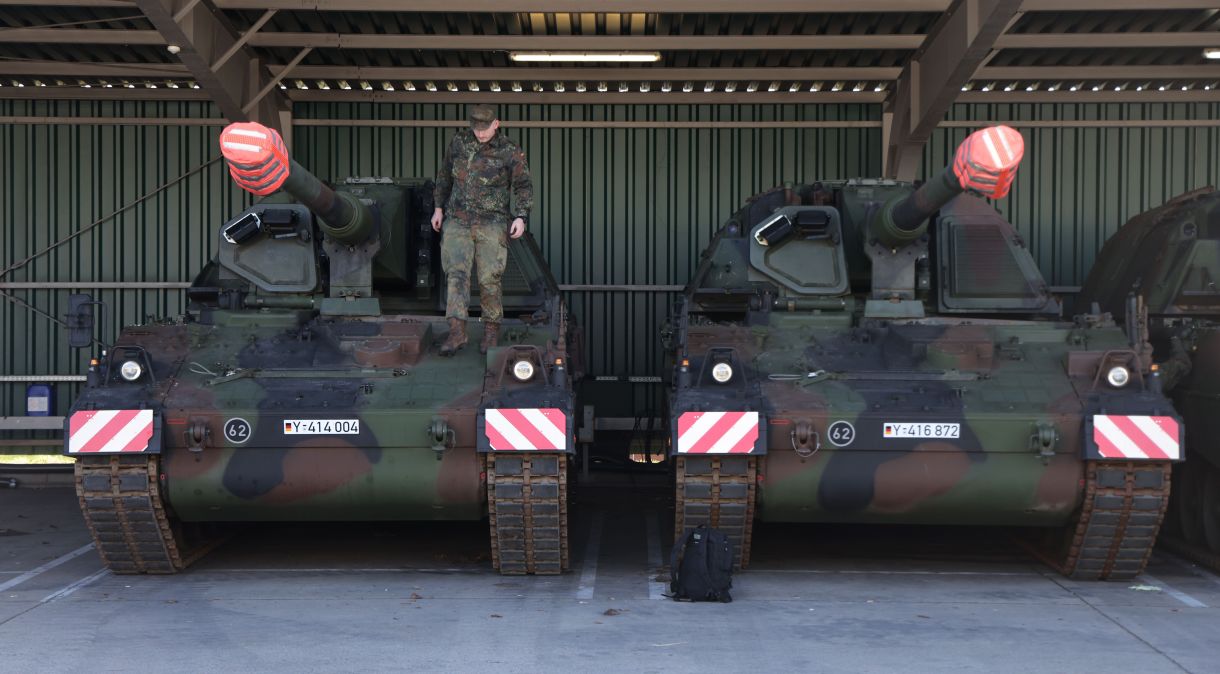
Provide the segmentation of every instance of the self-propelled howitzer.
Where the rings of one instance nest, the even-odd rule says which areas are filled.
[[[1024,149],[1020,134],[1005,126],[976,131],[958,148],[953,164],[921,186],[883,179],[824,181],[775,189],[753,198],[715,235],[677,309],[671,346],[675,364],[670,414],[676,483],[676,532],[706,523],[728,532],[748,565],[753,521],[1025,525],[1041,533],[1035,550],[1064,574],[1084,578],[1129,578],[1143,570],[1165,508],[1170,463],[1180,458],[1181,424],[1159,387],[1146,344],[1130,341],[1107,315],[1083,315],[1066,322],[1017,232],[981,197],[1005,197]]]
[[[1137,331],[1147,323],[1147,334],[1133,336],[1151,342],[1163,372],[1165,388],[1186,421],[1186,461],[1175,467],[1167,545],[1201,563],[1220,571],[1220,447],[1215,440],[1220,432],[1220,287],[1220,191],[1209,187],[1183,194],[1158,207],[1134,216],[1105,243],[1078,297],[1083,306],[1096,302],[1102,310],[1111,312]],[[1140,301],[1132,304],[1130,296],[1137,296]]]
[[[69,414],[65,452],[77,458],[77,484],[83,511],[105,563],[117,573],[173,573],[188,564],[207,542],[194,536],[201,523],[258,520],[474,520],[489,516],[493,565],[504,573],[558,573],[568,566],[566,475],[573,444],[575,355],[565,305],[537,247],[529,236],[510,242],[504,281],[504,334],[502,347],[440,359],[436,347],[447,331],[438,238],[430,227],[432,183],[420,179],[352,178],[330,187],[289,158],[277,133],[256,124],[234,124],[221,133],[221,149],[239,186],[265,198],[217,228],[216,254],[190,285],[188,315],[123,330]]]

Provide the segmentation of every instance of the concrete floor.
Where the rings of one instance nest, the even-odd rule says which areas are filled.
[[[1058,577],[988,530],[759,526],[751,569],[735,576],[732,604],[677,603],[663,598],[664,584],[656,581],[671,529],[663,490],[620,485],[610,491],[629,498],[589,498],[573,506],[572,572],[559,577],[500,577],[490,569],[483,525],[271,525],[246,528],[183,574],[167,577],[119,577],[101,569],[69,489],[0,489],[0,672],[460,671],[705,672],[771,671],[1208,672],[1220,669],[1220,578],[1159,551],[1146,575],[1133,583],[1080,583]]]

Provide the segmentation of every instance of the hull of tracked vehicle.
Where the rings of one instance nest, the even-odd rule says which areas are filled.
[[[326,368],[344,350],[360,349],[365,339],[331,352],[332,340],[318,344],[288,342],[279,328],[247,326],[239,333],[212,326],[187,325],[159,330],[158,341],[192,344],[164,401],[165,447],[162,458],[162,491],[175,514],[186,522],[264,520],[476,520],[486,515],[486,478],[481,456],[476,452],[478,405],[487,358],[471,348],[451,359],[431,359],[426,367],[395,370],[383,368]],[[348,424],[319,433],[299,433],[300,422]],[[440,418],[447,428],[438,444],[432,434],[432,425]],[[205,371],[204,363],[226,362],[226,357],[237,365]],[[202,428],[207,440],[192,447],[189,436]]]
[[[790,450],[772,452],[763,459],[756,517],[762,521],[795,522],[1058,526],[1067,522],[1080,505],[1083,464],[1073,457],[1057,457],[1045,465],[1034,456],[996,453],[972,453],[935,448],[913,452],[873,451],[822,451],[806,460]]]
[[[758,363],[760,423],[766,423],[766,454],[759,457],[756,517],[764,521],[1024,525],[1059,526],[1071,519],[1083,500],[1080,482],[1084,474],[1082,397],[1066,371],[1070,324],[1010,322],[993,326],[943,320],[930,324],[889,325],[875,343],[864,337],[852,346],[835,343],[851,330],[843,317],[780,317],[760,343],[757,330],[708,326],[690,329],[692,354],[709,344],[732,344],[744,361]],[[925,439],[888,437],[887,425],[915,422],[956,428],[959,438]],[[787,379],[800,359],[820,358],[839,374],[828,378]],[[674,404],[679,410],[701,395],[677,391]],[[1053,443],[1045,448],[1035,441],[1040,427],[1053,432]],[[1110,348],[1127,346],[1116,328],[1107,334]],[[849,442],[831,437],[843,427],[852,430]],[[874,362],[882,367],[852,369],[851,362]],[[811,354],[809,344],[819,345],[832,353]],[[1009,344],[1007,351],[996,352],[995,344]],[[1104,344],[1095,335],[1093,349]]]
[[[300,446],[292,448],[254,447],[211,451],[201,458],[186,450],[168,451],[163,458],[166,500],[183,521],[286,521],[477,520],[486,514],[485,480],[480,479],[483,463],[472,447],[449,449],[439,461],[434,450],[424,447],[370,446]]]

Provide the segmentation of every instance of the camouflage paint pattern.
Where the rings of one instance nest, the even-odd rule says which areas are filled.
[[[1080,503],[1082,408],[1075,386],[1086,390],[1091,383],[1063,377],[1065,344],[1071,325],[986,326],[914,323],[852,333],[846,316],[775,316],[769,330],[748,330],[748,335],[730,335],[731,328],[704,325],[690,330],[689,353],[699,353],[705,343],[734,343],[749,375],[758,380],[767,431],[767,452],[761,467],[757,518],[766,521],[882,522],[980,524],[1049,524],[1065,522]],[[884,438],[885,422],[959,423],[962,437],[951,440]],[[802,372],[804,362],[830,372],[893,372],[877,382],[818,377],[779,381],[768,378]],[[1030,442],[1040,423],[1054,428],[1057,438],[1052,456],[1043,456]],[[798,425],[809,428],[821,446],[806,457],[794,450]],[[856,437],[843,448],[830,441],[832,425],[850,423]],[[938,377],[949,371],[980,375],[978,379],[910,381],[915,372]],[[1018,338],[1021,352],[993,357],[994,344],[1012,344]],[[1111,347],[1126,347],[1121,335],[1110,330]],[[868,360],[882,367],[864,368]]]
[[[161,401],[167,432],[163,454],[166,495],[179,517],[186,521],[229,520],[468,520],[482,517],[486,496],[476,444],[475,423],[483,398],[487,359],[473,351],[447,360],[426,353],[413,365],[400,361],[396,367],[370,367],[357,361],[361,346],[401,337],[392,333],[404,322],[360,322],[354,335],[350,324],[309,326],[301,331],[246,325],[239,331],[224,325],[166,326],[154,333],[185,332],[192,345],[189,359],[203,368],[181,363],[172,377],[174,384]],[[283,421],[302,419],[358,419],[361,431],[354,435],[285,435]],[[439,452],[429,429],[436,417],[445,419],[453,434]],[[191,452],[185,432],[202,423],[211,439],[201,451]],[[443,331],[443,323],[419,317],[414,324],[430,342]],[[249,439],[239,441],[226,435],[225,426],[235,419],[249,424]],[[545,347],[546,333],[515,331],[516,343]],[[205,368],[218,375],[230,371],[252,373],[227,380],[198,371]],[[141,340],[153,353],[157,343],[151,334]]]
[[[1084,419],[1102,408],[1130,414],[1174,414],[1149,372],[1150,355],[1107,316],[1081,316],[1066,322],[1012,227],[980,199],[963,194],[944,206],[910,254],[899,247],[877,248],[865,224],[877,207],[911,192],[911,185],[889,181],[850,181],[791,186],[761,194],[732,216],[710,245],[676,317],[672,356],[689,361],[689,375],[679,374],[671,400],[671,424],[682,412],[704,410],[758,410],[765,426],[754,452],[759,456],[755,517],[772,521],[1035,525],[1054,526],[1069,523],[1083,502]],[[815,273],[774,249],[760,258],[752,232],[776,213],[829,212],[834,213],[786,239],[811,250],[800,259],[819,259],[830,265]],[[913,438],[887,436],[887,424],[955,424],[959,437]],[[1129,389],[1111,388],[1099,374],[1118,361],[1134,369]],[[726,384],[708,376],[712,359],[730,363],[735,374]],[[896,259],[880,289],[875,274],[886,257]],[[835,291],[839,280],[850,281],[848,292]]]
[[[515,143],[498,132],[486,143],[481,143],[468,128],[456,134],[447,147],[436,180],[433,199],[437,207],[444,209],[447,215],[456,215],[470,222],[498,222],[505,228],[513,217],[529,215],[533,207],[533,193],[531,179],[524,153]]]
[[[502,223],[469,222],[455,215],[446,215],[442,226],[443,235],[441,251],[442,266],[447,277],[447,294],[446,317],[467,320],[470,297],[470,276],[473,265],[478,271],[478,282],[480,291],[481,317],[483,321],[499,323],[503,315],[501,299],[501,280],[507,260],[507,227]]]

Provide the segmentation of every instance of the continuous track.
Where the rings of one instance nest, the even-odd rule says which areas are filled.
[[[1170,463],[1089,462],[1086,472],[1084,503],[1079,519],[1064,535],[1056,537],[1053,544],[1030,546],[1037,556],[1064,575],[1076,579],[1120,580],[1133,578],[1144,570],[1153,549],[1168,503],[1170,487]],[[702,523],[717,528],[728,534],[738,552],[738,568],[748,568],[756,485],[757,459],[753,457],[685,457],[677,458],[675,530],[678,537]]]
[[[1089,462],[1086,469],[1085,496],[1080,517],[1058,546],[1047,546],[1034,549],[1035,554],[1057,571],[1073,579],[1124,580],[1133,578],[1143,571],[1149,559],[1168,505],[1170,489],[1170,463],[1122,462]]]
[[[85,520],[102,560],[111,571],[118,574],[172,574],[183,569],[215,546],[215,541],[186,549],[180,527],[166,511],[160,494],[159,475],[159,455],[123,455],[119,456],[78,457],[75,466],[75,487]]]
[[[494,453],[485,454],[493,566],[505,575],[536,574],[559,574],[569,568],[567,493],[568,458],[565,454],[547,453],[528,453],[498,454]]]
[[[702,524],[721,530],[727,535],[736,550],[737,560],[736,568],[747,568],[749,563],[756,488],[757,458],[749,456],[678,456],[677,461],[675,524],[675,535],[681,537],[688,531]]]

